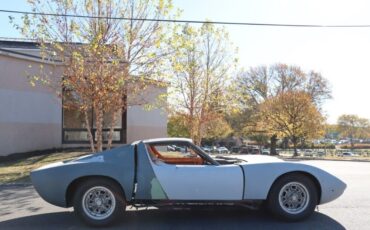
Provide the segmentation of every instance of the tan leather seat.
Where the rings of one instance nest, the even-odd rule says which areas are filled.
[[[149,146],[149,152],[157,158],[168,164],[172,164],[191,165],[201,165],[204,163],[202,158],[198,157],[193,158],[173,157],[166,157],[162,155],[156,150],[154,146]]]

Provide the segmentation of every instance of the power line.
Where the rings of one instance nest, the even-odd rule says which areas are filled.
[[[370,24],[366,24],[340,25],[341,24],[335,25],[331,25],[309,24],[289,24],[267,23],[241,22],[214,21],[194,20],[184,20],[166,19],[144,18],[115,17],[85,15],[65,14],[46,13],[36,12],[18,11],[12,10],[1,10],[0,8],[0,13],[9,13],[16,14],[35,15],[45,16],[66,17],[81,18],[104,19],[118,20],[137,21],[157,22],[178,23],[201,24],[209,23],[210,24],[227,25],[250,26],[256,26],[279,27],[295,27],[318,28],[363,28],[370,27]]]

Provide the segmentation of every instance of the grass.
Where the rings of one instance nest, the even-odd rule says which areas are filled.
[[[30,157],[8,162],[0,163],[0,184],[9,183],[26,183],[31,181],[29,176],[31,171],[44,165],[49,164],[55,162],[71,159],[88,154],[90,154],[86,152],[59,152],[45,155],[35,156]]]

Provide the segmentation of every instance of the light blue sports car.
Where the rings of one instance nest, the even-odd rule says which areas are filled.
[[[77,215],[89,225],[98,226],[104,226],[112,223],[123,215],[127,205],[140,206],[150,206],[224,203],[245,206],[263,204],[276,216],[284,220],[295,221],[303,219],[311,215],[317,205],[329,202],[339,197],[345,190],[346,184],[334,176],[318,168],[300,163],[286,162],[274,157],[259,155],[232,155],[211,157],[193,143],[190,139],[176,138],[165,138],[139,141],[110,150],[76,159],[48,165],[32,171],[31,178],[35,188],[42,198],[53,205],[64,207],[73,207]]]

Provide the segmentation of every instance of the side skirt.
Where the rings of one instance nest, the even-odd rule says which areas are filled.
[[[186,201],[180,200],[134,200],[136,201],[133,203],[128,203],[134,207],[139,208],[156,207],[161,208],[159,207],[163,207],[184,208],[204,206],[236,206],[248,208],[254,210],[255,210],[259,209],[262,204],[263,204],[264,200],[249,200],[229,201],[231,200],[223,201],[201,201],[197,200],[193,201],[187,200]]]

